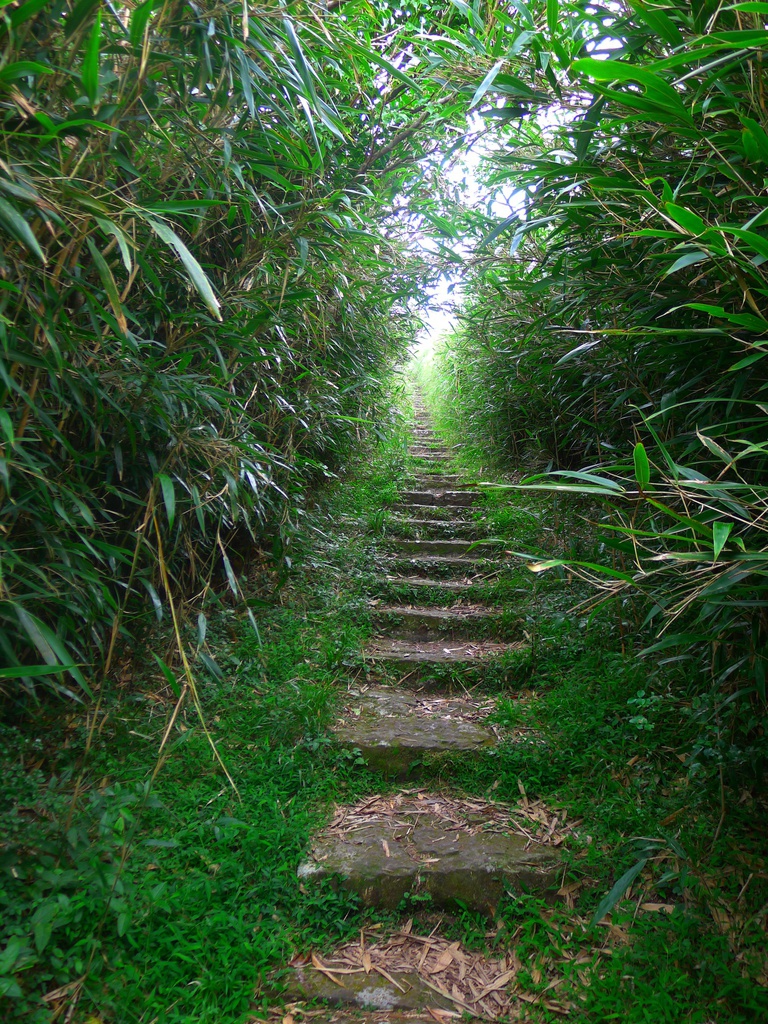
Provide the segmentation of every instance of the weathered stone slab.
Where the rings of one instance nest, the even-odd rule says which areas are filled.
[[[400,686],[380,686],[364,684],[359,687],[348,689],[345,706],[349,715],[365,714],[370,716],[395,717],[422,713],[439,714],[439,717],[461,721],[480,720],[496,706],[492,698],[469,698],[459,695],[446,695],[438,696]]]
[[[400,503],[468,507],[481,497],[481,492],[474,490],[405,490],[400,493]]]
[[[405,485],[412,489],[419,490],[471,490],[476,486],[470,483],[462,484],[458,478],[449,474],[423,472],[419,474],[412,474],[404,481]]]
[[[299,866],[298,873],[304,882],[314,879],[335,878],[342,887],[357,894],[365,905],[394,911],[406,893],[430,896],[435,907],[449,909],[461,904],[471,909],[491,914],[506,890],[544,891],[558,885],[559,854],[553,848],[531,843],[521,836],[493,832],[470,833],[459,830],[449,831],[428,821],[402,825],[378,821],[345,835],[321,836],[314,843],[310,857]]]
[[[454,635],[491,625],[500,618],[497,610],[476,607],[434,608],[405,607],[394,605],[377,607],[372,611],[374,621],[387,626],[390,635],[399,632],[426,634]]]
[[[425,467],[414,467],[409,471],[406,479],[444,479],[458,485],[457,489],[462,489],[466,486],[470,486],[459,473],[449,469],[443,465],[436,465]]]
[[[372,718],[364,717],[335,728],[334,733],[341,744],[352,749],[358,749],[371,768],[391,777],[405,777],[425,756],[448,752],[461,753],[480,752],[496,745],[496,739],[491,730],[471,722],[435,717],[400,716]]]
[[[450,665],[454,664],[473,663],[494,658],[510,652],[524,649],[525,643],[502,643],[483,640],[473,641],[446,641],[412,640],[393,637],[380,637],[371,642],[363,652],[366,660],[386,662],[391,665],[404,666],[418,664]]]
[[[481,557],[441,555],[437,554],[409,555],[405,553],[401,555],[392,554],[386,559],[389,569],[399,572],[420,575],[429,575],[437,577],[467,578],[488,573],[498,568],[503,564]]]
[[[412,458],[430,461],[444,462],[450,458],[454,453],[447,448],[434,446],[414,446],[409,449],[409,454]]]
[[[455,580],[436,579],[425,576],[388,575],[385,579],[386,583],[395,585],[399,584],[414,588],[440,589],[452,593],[463,593],[475,588],[476,584],[469,579]]]
[[[503,551],[503,542],[490,540],[476,541],[469,538],[456,538],[454,539],[395,539],[390,542],[390,547],[398,551],[418,555],[453,555],[461,557],[480,558],[492,557]]]
[[[415,973],[396,972],[391,974],[394,984],[376,972],[339,975],[338,980],[341,984],[335,984],[325,975],[309,966],[295,968],[286,979],[286,989],[281,995],[286,1002],[321,1000],[334,1007],[347,1006],[368,1010],[393,1012],[425,1009],[429,1007],[436,1009],[455,1009],[450,1000],[429,986]],[[360,1017],[348,1018],[359,1023]],[[411,1019],[411,1024],[418,1024],[417,1020]]]
[[[391,511],[398,512],[403,512],[410,516],[425,518],[449,518],[459,523],[466,522],[474,522],[471,511],[469,506],[440,506],[432,504],[425,504],[409,501],[396,501],[390,507]]]
[[[393,515],[388,522],[388,531],[396,534],[403,540],[411,536],[424,539],[434,538],[453,539],[458,529],[463,536],[469,539],[481,539],[485,531],[481,525],[465,521],[457,522],[451,519],[427,518]]]

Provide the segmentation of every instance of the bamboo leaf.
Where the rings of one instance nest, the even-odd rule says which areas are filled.
[[[312,71],[306,59],[302,48],[290,19],[284,18],[283,24],[290,47],[292,51],[298,67],[299,73],[306,90],[306,98],[317,105],[317,96],[315,90]]]
[[[126,271],[130,274],[132,270],[132,263],[130,245],[128,238],[125,233],[119,226],[108,220],[102,217],[96,216],[96,220],[103,232],[107,235],[111,235],[116,239]]]
[[[128,327],[127,322],[120,300],[119,292],[108,264],[89,236],[86,241],[100,276],[116,319],[123,335],[127,334]]]
[[[0,667],[0,679],[5,679],[9,680],[27,678],[39,678],[56,674],[61,674],[70,669],[79,667],[70,663],[68,664],[22,665],[7,667]]]
[[[67,17],[65,25],[65,36],[69,37],[87,20],[93,9],[100,5],[101,0],[80,0],[75,5],[71,14]]]
[[[422,94],[422,90],[416,80],[400,69],[390,61],[374,50],[366,48],[353,40],[349,40],[346,44],[351,53],[362,57],[381,68],[398,81],[407,86],[418,94]]]
[[[638,65],[625,63],[618,60],[600,60],[588,57],[574,61],[573,69],[577,72],[587,75],[597,81],[616,81],[624,83],[637,83],[642,86],[648,99],[661,110],[671,113],[684,122],[691,125],[692,121],[690,113],[673,87],[652,70]],[[627,102],[633,98],[629,92],[617,93],[617,99]]]
[[[144,217],[158,236],[175,250],[186,270],[192,283],[210,311],[215,316],[217,320],[221,320],[220,306],[209,280],[199,263],[176,233],[166,224],[145,214]]]
[[[131,14],[129,29],[129,38],[133,48],[142,47],[145,34],[149,20],[154,9],[156,0],[146,0],[134,8]]]
[[[96,17],[88,43],[81,70],[81,80],[84,91],[90,101],[92,109],[96,110],[99,90],[100,55],[102,15],[100,10]]]
[[[161,488],[169,526],[169,530],[173,530],[176,511],[176,505],[174,484],[170,477],[165,474],[159,473],[157,478],[160,484]]]
[[[66,672],[77,682],[80,687],[89,697],[94,697],[78,667],[73,664],[63,643],[50,629],[47,625],[20,605],[16,604],[15,609],[19,622],[32,643],[46,663],[51,666],[55,666],[60,672]]]
[[[727,541],[733,528],[733,523],[716,522],[712,524],[713,540],[714,561],[717,561]]]
[[[665,272],[665,276],[668,276],[692,265],[695,265],[710,259],[709,254],[700,250],[687,253],[676,260]]]
[[[559,20],[559,4],[558,0],[547,0],[547,24],[548,30],[553,37],[557,33]]]
[[[37,256],[40,261],[45,264],[47,260],[29,224],[19,211],[4,199],[0,198],[0,224],[9,234]]]
[[[151,600],[155,610],[155,614],[158,622],[161,622],[163,618],[163,607],[162,602],[158,594],[156,589],[152,583],[144,577],[140,577],[140,581],[146,590]]]
[[[480,102],[492,85],[504,64],[503,59],[496,62],[483,79],[473,95],[469,108],[471,110]]]
[[[621,876],[609,892],[600,902],[590,923],[593,928],[607,913],[611,912],[617,903],[642,871],[647,862],[647,858],[642,858]]]
[[[239,588],[236,577],[231,565],[230,561],[223,548],[222,547],[221,553],[226,575],[230,588],[235,596],[239,596]]]
[[[167,684],[178,701],[182,693],[175,675],[171,668],[154,652],[151,652]]]
[[[650,482],[650,465],[644,445],[639,442],[634,446],[633,455],[635,477],[641,490],[645,490]]]
[[[702,234],[706,231],[707,226],[701,217],[690,210],[673,203],[667,202],[664,207],[669,217],[689,234],[698,235]]]
[[[30,77],[39,74],[53,74],[53,69],[48,66],[35,61],[19,61],[7,64],[0,70],[0,84],[16,80],[20,78]]]

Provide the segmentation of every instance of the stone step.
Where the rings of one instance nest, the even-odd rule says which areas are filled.
[[[563,980],[562,963],[541,964],[545,972],[534,980],[529,973],[534,961],[538,963],[536,948],[526,954],[512,937],[479,949],[476,942],[469,946],[446,934],[427,921],[411,918],[399,930],[382,929],[380,924],[372,925],[325,955],[309,954],[292,959],[292,970],[281,975],[287,990],[278,996],[282,1006],[273,1008],[267,1018],[276,1024],[287,1014],[315,1024],[442,1024],[452,1020],[492,1021],[544,1020],[529,1004],[539,1002],[557,1016],[545,1015],[548,1021],[565,1018],[572,1007],[557,1001],[556,988]],[[318,998],[332,1004],[325,1010],[311,1009],[307,1004]]]
[[[434,554],[410,555],[404,553],[400,555],[390,554],[382,562],[390,574],[397,574],[421,576],[433,578],[473,579],[477,581],[504,567],[504,562],[483,557],[459,556]]]
[[[427,555],[452,555],[476,559],[496,556],[504,551],[504,542],[500,540],[473,540],[468,538],[436,539],[402,539],[398,538],[390,541],[388,546],[393,550],[418,556]]]
[[[424,459],[431,461],[446,462],[454,454],[453,450],[444,447],[432,446],[414,445],[409,447],[408,454],[415,459]]]
[[[441,591],[447,594],[461,594],[477,588],[477,583],[467,578],[460,580],[437,579],[423,576],[389,574],[382,579],[382,589],[389,587],[398,587],[416,589],[432,589]]]
[[[556,849],[530,840],[506,823],[511,819],[508,811],[482,801],[464,801],[439,795],[406,793],[387,799],[372,797],[355,807],[340,808],[330,826],[314,838],[310,855],[297,869],[303,884],[331,878],[346,890],[356,893],[364,905],[395,911],[406,895],[428,897],[433,907],[443,909],[465,908],[491,915],[507,890],[544,892],[559,887],[560,859]]]
[[[389,520],[388,528],[392,532],[405,539],[412,535],[416,537],[452,539],[458,530],[467,537],[474,539],[482,532],[482,526],[465,520],[417,518],[398,515],[393,515]]]
[[[467,508],[482,497],[480,490],[435,490],[401,490],[399,497],[400,503],[411,503],[415,505],[453,505]]]
[[[281,993],[281,999],[290,1004],[321,1001],[334,1011],[338,1007],[348,1007],[350,1012],[330,1012],[326,1018],[317,1015],[317,1009],[313,1009],[310,1017],[301,1017],[315,1024],[434,1024],[434,1019],[427,1009],[456,1011],[455,1001],[436,991],[414,972],[387,972],[389,979],[374,971],[367,975],[364,970],[352,975],[344,974],[336,983],[323,973],[308,965],[295,967],[285,981],[287,986]],[[372,1011],[367,1015],[359,1011]]]
[[[402,483],[409,489],[424,490],[458,490],[473,489],[472,485],[466,484],[459,479],[456,474],[444,474],[440,472],[434,472],[418,471],[408,476]]]
[[[406,504],[452,506],[467,507],[473,504],[482,496],[482,492],[475,490],[402,490],[399,495],[399,502]]]
[[[414,489],[437,490],[464,490],[473,489],[475,485],[461,482],[457,474],[450,474],[418,472],[409,475],[404,482],[408,486]]]
[[[439,506],[432,504],[422,504],[415,502],[396,501],[389,507],[391,511],[404,513],[413,518],[451,518],[455,522],[474,521],[471,506],[457,506],[445,505]]]
[[[468,580],[483,577],[495,568],[494,564],[484,560],[449,556],[434,555],[417,557],[405,555],[390,555],[381,561],[382,566],[390,574],[413,575],[434,578]]]
[[[373,639],[364,647],[363,655],[366,661],[380,663],[386,667],[406,670],[410,666],[432,667],[437,666],[475,666],[492,660],[506,654],[525,651],[526,645],[522,641],[505,643],[487,640],[466,641],[413,639],[381,636]]]
[[[507,617],[514,618],[514,610],[509,607],[508,583],[498,574],[453,579],[439,578],[427,575],[393,574],[377,577],[369,591],[372,596],[390,604],[428,606],[445,608],[459,600],[481,605],[492,609],[496,608]],[[516,619],[510,626],[517,636],[518,632]],[[504,625],[503,632],[507,631]]]
[[[389,636],[430,636],[434,635],[470,638],[480,635],[487,635],[502,623],[504,617],[496,610],[475,605],[462,606],[458,605],[451,608],[418,607],[398,605],[385,605],[375,607],[372,611],[372,619],[381,629],[385,628]]]
[[[484,707],[487,714],[494,705],[492,701],[472,701],[459,697],[434,697],[386,687],[369,687],[362,691],[352,691],[345,703],[343,720],[332,729],[339,743],[348,749],[359,750],[371,769],[378,771],[391,778],[401,778],[411,775],[431,755],[450,753],[457,755],[478,754],[497,746],[497,738],[494,732],[481,724],[482,714],[477,710]]]

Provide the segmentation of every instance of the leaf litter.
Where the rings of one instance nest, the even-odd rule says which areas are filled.
[[[427,1015],[440,1024],[465,1016],[492,1021],[521,1019],[532,1004],[561,1016],[568,1016],[573,1004],[557,991],[567,981],[565,970],[567,966],[580,973],[603,955],[611,955],[608,948],[588,946],[578,951],[564,949],[559,957],[538,953],[532,961],[522,962],[514,946],[521,927],[508,940],[509,948],[498,955],[468,949],[460,943],[436,934],[437,927],[426,935],[414,933],[411,918],[401,929],[388,935],[379,934],[380,924],[361,931],[358,940],[346,943],[321,959],[317,954],[295,958],[291,965],[314,968],[343,989],[350,975],[377,973],[403,992],[408,992],[408,977],[417,978],[423,986],[434,991],[443,1007],[426,1007],[424,1011],[396,1013],[384,1016],[371,1012],[360,1018],[369,1021],[423,1018]],[[301,1003],[292,1003],[285,1007],[273,1009],[269,1015],[269,1024],[285,1023],[285,1015],[310,1019],[317,1013]],[[328,1008],[321,1011],[325,1020],[334,1020]],[[348,1008],[338,1019],[349,1019]],[[446,1001],[453,1009],[444,1009]]]
[[[498,833],[522,835],[530,845],[535,844],[559,847],[569,838],[578,836],[577,828],[582,824],[581,819],[569,819],[567,809],[549,809],[542,800],[530,800],[520,782],[521,800],[517,806],[475,798],[464,798],[443,793],[435,794],[418,788],[402,790],[391,796],[373,795],[351,806],[336,806],[333,819],[323,831],[324,836],[344,836],[378,825],[390,825],[393,829],[404,830],[402,835],[406,837],[417,823],[429,819],[430,823],[449,832],[462,832],[472,835],[490,831]]]

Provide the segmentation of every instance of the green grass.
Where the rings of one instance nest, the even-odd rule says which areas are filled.
[[[65,724],[42,715],[32,726],[2,728],[5,843],[0,853],[0,984],[4,984],[3,1019],[42,1023],[76,1003],[73,1021],[235,1024],[251,1007],[267,1004],[290,957],[352,937],[365,922],[394,926],[398,916],[362,911],[354,898],[327,885],[302,886],[295,869],[333,804],[394,788],[329,740],[327,729],[335,714],[337,688],[360,675],[359,650],[371,631],[368,597],[378,596],[371,534],[360,534],[405,466],[402,430],[394,429],[357,473],[327,487],[290,541],[291,569],[254,575],[248,598],[259,632],[240,607],[208,608],[207,669],[196,660],[204,719],[240,794],[231,789],[189,704],[173,726],[155,786],[146,790],[175,695],[148,656],[125,662],[121,693],[107,696],[96,722],[81,798],[71,801],[91,720],[75,715]],[[516,803],[521,782],[528,795],[583,821],[566,853],[564,881],[572,889],[573,907],[524,894],[502,900],[493,922],[464,910],[440,925],[447,935],[476,947],[515,948],[523,966],[520,978],[531,998],[542,993],[552,969],[566,979],[553,993],[572,1002],[571,1019],[586,1024],[608,1021],[752,1022],[766,1012],[764,929],[768,895],[762,839],[767,804],[754,775],[761,754],[738,758],[716,734],[707,705],[695,702],[686,663],[666,666],[638,658],[627,637],[635,610],[606,608],[585,618],[567,612],[585,590],[563,572],[535,576],[521,560],[490,588],[494,602],[532,637],[522,676],[504,679],[504,666],[472,680],[482,691],[499,693],[494,719],[500,726],[531,729],[529,742],[510,742],[477,758],[437,757],[420,766],[421,784]],[[548,525],[587,544],[580,506],[512,494],[487,498],[477,517],[517,550],[547,554]],[[589,923],[602,897],[641,856],[648,863],[612,911],[613,931]],[[419,915],[425,928],[438,923],[427,903],[409,901],[401,913]],[[531,1021],[561,1019],[544,1007],[526,1004]],[[642,910],[643,902],[674,905],[671,916]],[[73,984],[47,1007],[40,995]],[[727,813],[716,841],[722,791]],[[186,637],[193,652],[198,638],[191,625]],[[419,592],[419,604],[440,597]]]
[[[236,1022],[262,994],[267,980],[300,949],[325,947],[360,927],[356,900],[324,884],[305,891],[295,873],[313,832],[325,819],[333,802],[356,798],[377,784],[355,755],[331,744],[326,728],[333,717],[338,683],[354,675],[358,651],[371,629],[360,582],[365,544],[341,532],[342,514],[373,512],[403,466],[402,426],[377,445],[367,470],[328,488],[289,546],[293,570],[256,577],[246,601],[255,615],[258,634],[243,609],[216,602],[207,609],[206,664],[195,662],[204,720],[240,795],[233,791],[215,760],[199,719],[189,701],[173,726],[154,787],[147,787],[176,697],[147,652],[126,662],[123,688],[105,697],[85,767],[83,794],[72,804],[72,792],[90,727],[86,716],[73,715],[65,728],[52,717],[0,732],[0,760],[6,781],[0,853],[0,1001],[3,1019],[48,1022],[52,1007],[115,1022]],[[161,633],[148,639],[160,653],[169,640]],[[47,1006],[40,995],[62,987],[66,990]],[[188,628],[189,649],[196,649],[196,631]]]
[[[495,754],[473,760],[439,758],[432,763],[436,780],[461,786],[466,792],[517,803],[521,782],[529,796],[582,820],[578,838],[566,853],[566,884],[574,886],[574,910],[552,907],[533,897],[512,898],[498,909],[493,943],[513,941],[522,962],[559,963],[567,981],[555,991],[572,1003],[570,1019],[588,1024],[605,1021],[748,1022],[768,1016],[768,963],[764,938],[768,892],[763,840],[768,808],[762,770],[767,752],[753,721],[741,708],[718,719],[717,701],[702,699],[695,665],[638,655],[649,635],[642,631],[642,607],[609,603],[587,616],[568,611],[590,593],[564,570],[535,576],[522,566],[495,585],[494,601],[511,603],[532,628],[534,657],[522,700],[513,693],[500,697],[493,718],[501,726],[527,729],[534,741],[504,744]],[[584,500],[511,491],[489,493],[477,517],[489,534],[507,538],[512,549],[531,556],[603,558],[588,524],[597,516]],[[624,872],[644,858],[647,862],[631,888],[618,897],[610,919],[621,941],[611,941],[611,957],[592,955],[608,937],[606,926],[589,927],[599,903]],[[488,923],[465,913],[454,923],[451,935],[477,945],[489,942]],[[540,1007],[530,1009],[531,1019],[553,1021],[563,1018]],[[674,906],[672,914],[642,910],[643,903]],[[563,951],[585,961],[576,968],[563,959]]]

